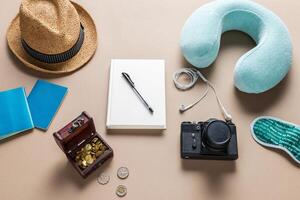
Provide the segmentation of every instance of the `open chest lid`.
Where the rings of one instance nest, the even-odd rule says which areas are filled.
[[[58,131],[53,134],[55,140],[58,145],[65,153],[69,153],[75,149],[86,140],[96,134],[95,126],[93,120],[86,112],[82,112],[82,114]]]

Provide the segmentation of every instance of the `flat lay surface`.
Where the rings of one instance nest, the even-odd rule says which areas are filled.
[[[24,86],[28,96],[37,79],[44,79],[69,88],[65,97],[47,132],[35,129],[0,141],[0,192],[2,200],[48,200],[117,199],[144,200],[221,199],[225,200],[240,199],[270,199],[274,200],[287,199],[299,199],[300,178],[299,167],[288,154],[280,150],[264,147],[256,143],[251,136],[250,123],[257,117],[270,115],[300,125],[299,117],[300,53],[300,25],[298,21],[300,2],[295,0],[282,1],[266,0],[255,1],[271,10],[281,18],[289,29],[293,46],[293,62],[291,70],[281,83],[271,90],[257,95],[243,93],[234,88],[233,71],[238,59],[256,45],[254,41],[245,34],[237,32],[230,32],[223,34],[218,58],[209,68],[202,70],[206,78],[213,83],[223,103],[232,116],[237,132],[239,158],[235,161],[185,160],[180,159],[180,125],[182,121],[205,121],[210,118],[223,119],[212,91],[192,109],[182,114],[178,111],[181,104],[188,104],[196,100],[205,91],[205,84],[200,81],[190,90],[183,92],[176,89],[172,80],[173,72],[183,67],[190,67],[180,52],[180,32],[185,21],[197,8],[210,1],[204,0],[189,0],[185,1],[157,0],[148,1],[140,0],[125,1],[119,0],[104,1],[100,0],[78,0],[74,1],[87,10],[93,19],[97,29],[98,46],[95,55],[88,64],[75,73],[65,76],[44,75],[27,69],[9,50],[5,35],[10,23],[18,13],[21,0],[2,1],[0,12],[0,29],[1,33],[0,52],[0,91]],[[120,133],[109,133],[106,129],[106,120],[111,59],[165,59],[166,97],[166,121],[167,129],[160,133],[151,133],[140,131],[127,131]],[[97,131],[114,150],[114,157],[98,169],[86,179],[82,179],[56,144],[52,134],[60,129],[81,113],[86,110],[93,118]],[[117,172],[120,167],[127,167],[130,173],[126,179],[118,178]],[[97,179],[102,172],[102,180]],[[151,81],[156,81],[155,76]]]

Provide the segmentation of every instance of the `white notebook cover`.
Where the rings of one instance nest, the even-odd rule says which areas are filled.
[[[166,129],[166,115],[165,92],[165,64],[164,60],[117,59],[113,59],[111,63],[109,89],[108,101],[107,120],[106,125],[108,129]],[[136,88],[141,94],[146,101],[154,110],[153,114],[148,110],[121,74],[123,72],[128,73],[134,83]]]

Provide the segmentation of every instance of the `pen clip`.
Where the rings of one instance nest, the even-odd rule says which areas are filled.
[[[130,74],[128,74],[124,72],[122,72],[123,77],[127,80],[132,87],[134,87],[134,83],[131,79],[129,75]]]

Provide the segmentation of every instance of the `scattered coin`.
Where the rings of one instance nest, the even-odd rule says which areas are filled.
[[[110,176],[102,173],[102,174],[99,175],[97,179],[97,182],[102,185],[103,185],[107,184],[110,180]]]
[[[119,185],[116,190],[116,192],[117,196],[122,197],[124,197],[127,193],[127,188],[123,185]]]
[[[120,167],[117,172],[117,176],[121,179],[126,179],[129,175],[129,171],[127,167]]]

